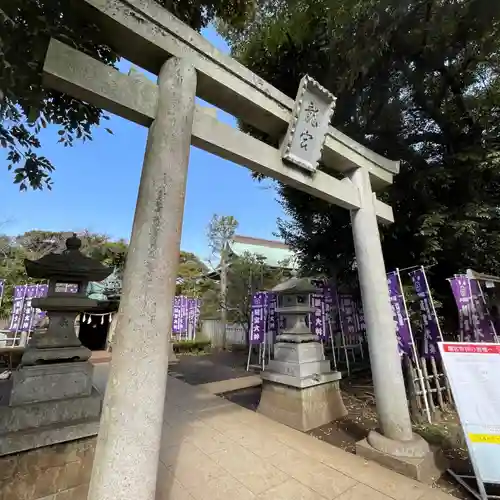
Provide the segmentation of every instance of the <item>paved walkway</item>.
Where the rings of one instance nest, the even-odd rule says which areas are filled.
[[[380,500],[453,500],[450,496],[327,444],[307,435],[277,423],[216,396],[201,386],[193,386],[169,376],[162,445],[158,475],[157,500]],[[96,384],[105,382],[105,366],[96,366]]]

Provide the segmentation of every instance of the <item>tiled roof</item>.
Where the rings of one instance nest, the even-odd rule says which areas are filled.
[[[284,267],[290,269],[297,269],[297,264],[296,259],[294,254],[287,245],[279,241],[268,240],[236,235],[233,240],[230,246],[232,251],[236,256],[240,256],[247,252],[257,255],[260,255],[266,259],[266,264],[273,267]],[[282,266],[285,261],[286,265]]]

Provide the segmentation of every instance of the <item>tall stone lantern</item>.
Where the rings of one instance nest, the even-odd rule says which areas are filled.
[[[280,422],[303,431],[315,428],[346,415],[346,410],[342,400],[339,385],[342,373],[331,370],[330,362],[324,359],[323,348],[317,336],[311,332],[307,319],[314,310],[311,306],[311,295],[318,292],[310,279],[295,277],[275,287],[272,291],[277,292],[279,323],[285,326],[277,337],[277,342],[274,348],[275,355],[261,375],[263,381],[261,398],[258,411]]]
[[[61,253],[50,253],[36,261],[25,260],[25,268],[29,277],[49,280],[49,287],[47,297],[33,300],[33,306],[47,312],[49,323],[46,332],[36,332],[31,339],[21,360],[21,369],[13,373],[13,389],[11,395],[11,405],[68,397],[75,397],[89,395],[92,388],[92,366],[88,361],[92,352],[82,345],[75,332],[75,319],[81,311],[97,306],[97,301],[87,298],[86,293],[88,281],[101,281],[111,274],[114,269],[104,266],[99,262],[80,253],[81,243],[76,234],[66,240],[66,249]],[[41,375],[44,379],[43,388],[39,382]]]
[[[47,331],[39,330],[34,333],[23,355],[20,367],[13,372],[9,408],[0,408],[0,455],[97,434],[103,396],[93,386],[93,365],[88,361],[92,352],[81,344],[75,332],[75,319],[80,312],[97,306],[97,302],[86,297],[88,281],[102,281],[114,270],[80,253],[81,241],[74,235],[66,240],[66,249],[61,253],[51,253],[36,261],[25,260],[26,273],[33,278],[50,280],[47,298],[33,299],[33,306],[47,311],[49,322]]]

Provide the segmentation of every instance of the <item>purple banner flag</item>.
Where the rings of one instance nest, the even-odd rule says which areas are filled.
[[[278,316],[276,312],[277,304],[277,295],[272,292],[267,292],[267,305],[268,307],[266,315],[266,330],[274,344],[278,331]]]
[[[324,293],[316,293],[311,295],[311,305],[314,309],[314,311],[310,316],[310,320],[311,332],[316,335],[322,339],[326,337],[326,320],[325,301],[325,297]]]
[[[175,296],[173,302],[172,325],[172,334],[176,336],[183,335],[183,336],[194,337],[197,329],[200,313],[201,305],[201,301],[195,298],[191,298],[184,296]]]
[[[436,357],[439,353],[437,344],[441,339],[438,321],[436,313],[432,303],[431,293],[428,287],[424,269],[421,268],[409,273],[411,277],[415,291],[419,299],[423,331],[424,336],[423,338],[422,351],[421,355],[425,357]]]
[[[471,290],[469,280],[466,276],[456,276],[449,280],[454,298],[457,305],[459,316],[459,323],[460,339],[461,341],[470,342],[473,338],[472,313],[472,303]]]
[[[40,284],[42,285],[37,285],[36,299],[37,298],[42,298],[47,296],[48,292],[48,284]],[[46,312],[39,309],[36,309],[35,322],[34,327],[37,327],[40,323],[42,319],[46,317]]]
[[[366,334],[366,328],[364,312],[363,308],[362,303],[361,301],[356,301],[355,304],[355,312],[356,328],[359,334],[364,337]]]
[[[401,286],[398,271],[394,271],[387,274],[387,279],[390,301],[392,309],[398,343],[398,349],[401,356],[406,355],[412,355],[412,350],[411,331],[405,305],[405,300]]]
[[[474,279],[469,279],[471,296],[472,298],[472,308],[473,328],[475,336],[475,340],[478,342],[496,342],[496,333],[492,319],[488,310],[487,309],[478,281]]]
[[[266,312],[267,295],[263,292],[256,292],[252,298],[251,311],[250,332],[249,339],[251,344],[260,344],[264,342],[265,338]]]
[[[200,311],[201,304],[199,299],[193,298],[188,298],[187,314],[188,328],[188,333],[194,336],[197,328]]]
[[[20,323],[19,331],[27,332],[31,331],[32,324],[35,311],[32,305],[32,299],[36,297],[37,285],[31,284],[26,286],[24,305]]]
[[[10,331],[17,332],[21,326],[22,315],[27,285],[19,285],[14,287],[13,306],[11,320],[9,328]]]
[[[174,299],[172,318],[172,335],[179,335],[181,332],[181,296],[175,296]]]
[[[181,330],[180,333],[183,334],[187,332],[188,322],[188,298],[184,296],[180,296],[180,326]]]
[[[345,335],[352,335],[356,333],[354,301],[352,295],[341,294],[338,296],[339,306],[340,318],[342,333]]]
[[[323,288],[325,312],[325,337],[328,337],[334,334],[335,321],[335,317],[334,312],[336,301],[334,290],[330,285],[324,284]]]

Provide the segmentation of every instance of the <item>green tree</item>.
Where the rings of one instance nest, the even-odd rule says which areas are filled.
[[[204,291],[204,285],[206,280],[204,276],[208,271],[207,267],[195,254],[181,250],[180,257],[178,275],[178,283],[176,287],[176,295],[183,295],[191,297],[200,297]]]
[[[49,40],[54,37],[111,66],[117,61],[118,57],[106,43],[99,29],[76,9],[74,4],[65,0],[6,0],[0,7],[0,145],[7,150],[8,169],[13,169],[14,181],[23,189],[30,187],[34,189],[50,188],[52,184],[51,177],[54,167],[49,159],[40,154],[42,145],[38,136],[40,130],[50,124],[58,126],[59,141],[65,146],[71,146],[76,139],[91,140],[92,129],[107,118],[101,110],[66,95],[46,89],[41,84],[42,67]],[[156,0],[195,30],[201,30],[217,16],[233,26],[243,21],[251,4],[244,0]]]
[[[232,216],[221,216],[214,214],[208,226],[207,231],[208,242],[211,252],[211,257],[219,258],[220,281],[219,294],[220,316],[223,332],[223,337],[222,344],[224,349],[226,348],[227,338],[226,332],[227,322],[227,302],[228,272],[230,245],[238,225],[237,220]]]
[[[233,259],[230,264],[228,270],[228,283],[227,302],[228,318],[231,322],[236,323],[244,327],[248,339],[251,315],[251,303],[252,297],[256,292],[270,289],[282,281],[286,273],[284,268],[272,268],[267,265],[265,257],[247,252]]]
[[[487,0],[333,0],[285,2],[264,1],[258,5],[263,10],[254,23],[242,30],[226,30],[236,55],[241,62],[294,99],[301,76],[308,73],[338,97],[332,124],[355,139],[389,158],[401,160],[401,171],[394,183],[381,197],[394,208],[396,221],[391,227],[381,230],[387,269],[418,264],[430,265],[435,289],[450,297],[446,278],[468,267],[500,273],[500,221],[498,214],[500,199],[499,137],[500,85],[499,73],[500,3]],[[280,234],[300,256],[306,269],[332,274],[349,274],[353,268],[353,246],[348,212],[281,185],[279,191],[284,208],[292,221],[280,221]]]
[[[5,318],[10,315],[12,307],[12,292],[15,285],[31,282],[35,283],[39,281],[29,278],[25,272],[24,259],[36,260],[50,252],[62,252],[65,248],[65,240],[74,233],[70,232],[60,232],[37,230],[33,230],[14,237],[4,235],[0,235],[0,279],[5,279],[5,293],[0,308],[0,317]],[[86,230],[77,234],[82,242],[81,252],[107,265],[122,268],[125,260],[128,246],[124,240],[113,241],[105,235],[90,232]]]

